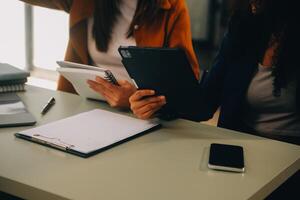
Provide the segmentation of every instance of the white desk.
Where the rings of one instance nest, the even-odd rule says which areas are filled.
[[[28,199],[80,199],[84,200],[93,199],[113,200],[117,199],[140,200],[181,200],[186,199],[190,200],[209,199],[260,199],[265,197],[269,194],[300,168],[300,147],[284,143],[240,133],[182,120],[164,123],[164,128],[126,143],[87,159],[78,157],[33,143],[15,138],[14,133],[29,127],[10,128],[0,129],[0,191],[8,193]],[[39,125],[95,108],[110,109],[107,105],[82,99],[77,96],[60,92],[51,91],[29,86],[27,92],[19,94],[30,110],[36,117]],[[245,157],[246,173],[242,174],[214,171],[207,168],[208,151],[209,145],[213,142],[217,142],[241,145],[244,147]],[[51,96],[55,96],[58,103],[43,117],[39,114],[43,106]]]

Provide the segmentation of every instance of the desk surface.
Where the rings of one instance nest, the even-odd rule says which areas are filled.
[[[300,168],[300,147],[293,145],[218,128],[182,120],[178,120],[171,122],[164,122],[161,129],[123,144],[87,159],[80,158],[75,156],[13,137],[14,133],[29,127],[9,128],[0,129],[0,190],[9,193],[29,199],[106,199],[151,200],[155,199],[162,200],[170,199],[177,200],[187,199],[191,200],[195,199],[261,199],[269,194]],[[78,113],[96,108],[111,110],[108,106],[102,103],[85,100],[77,96],[65,93],[46,90],[34,87],[28,87],[27,93],[20,93],[20,96],[37,119],[39,125],[70,116]],[[208,169],[207,165],[209,145],[214,142],[242,145],[244,147],[246,171],[244,174],[215,171]],[[56,104],[44,117],[39,114],[43,106],[52,95],[56,98]]]

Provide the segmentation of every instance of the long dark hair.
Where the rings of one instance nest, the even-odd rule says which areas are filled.
[[[119,7],[121,3],[121,0],[95,0],[94,20],[93,31],[93,35],[95,39],[96,43],[97,49],[102,52],[106,52],[108,50],[108,46],[111,39],[111,36],[115,21],[120,13]],[[155,23],[159,18],[158,14],[161,13],[160,6],[161,0],[138,0],[136,11],[130,26],[127,33],[127,38],[133,35],[135,25],[142,25],[148,23]]]
[[[280,96],[281,89],[286,87],[289,82],[296,80],[297,84],[297,99],[300,100],[300,83],[299,79],[300,75],[300,69],[299,58],[297,58],[300,46],[300,37],[298,21],[300,17],[299,13],[297,0],[284,1],[278,0],[231,0],[233,8],[233,11],[231,21],[238,21],[240,27],[235,29],[240,29],[244,34],[244,38],[239,42],[246,44],[247,48],[251,49],[256,51],[258,59],[262,60],[265,52],[270,47],[276,45],[275,53],[272,59],[272,75],[274,76],[273,91],[274,96]],[[252,11],[254,7],[255,12]]]

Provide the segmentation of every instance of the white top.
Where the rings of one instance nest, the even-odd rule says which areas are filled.
[[[94,65],[99,67],[103,67],[113,72],[117,79],[125,79],[130,80],[129,76],[127,72],[123,66],[121,62],[121,57],[118,52],[119,46],[136,46],[136,42],[134,37],[127,38],[127,33],[129,29],[131,23],[134,16],[137,4],[137,0],[122,0],[120,7],[120,14],[117,19],[113,28],[111,40],[109,44],[107,52],[101,52],[97,49],[95,40],[92,33],[93,27],[93,18],[89,18],[88,23],[88,48],[89,54],[92,60]]]
[[[289,136],[295,136],[300,137],[299,131],[300,129],[300,118],[296,111],[297,104],[296,101],[296,82],[289,83],[287,87],[281,89],[281,97],[273,97],[273,82],[274,78],[272,75],[272,68],[259,65],[257,72],[254,76],[249,86],[247,94],[245,110],[244,115],[244,122],[247,126],[252,128],[256,132],[262,135],[266,135],[270,136],[274,135]]]

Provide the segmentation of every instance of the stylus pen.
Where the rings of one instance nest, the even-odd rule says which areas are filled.
[[[55,99],[53,96],[52,99],[51,97],[45,106],[44,106],[41,112],[42,115],[43,113],[43,115],[47,113],[51,107],[55,104]]]

